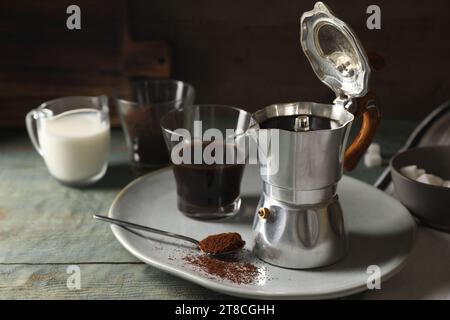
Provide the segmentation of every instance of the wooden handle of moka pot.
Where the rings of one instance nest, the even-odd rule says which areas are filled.
[[[354,169],[371,143],[375,135],[380,123],[381,115],[378,106],[378,101],[375,93],[369,92],[363,97],[356,99],[357,107],[355,114],[355,118],[362,116],[362,126],[357,136],[351,145],[346,149],[344,160],[344,167],[348,172]]]

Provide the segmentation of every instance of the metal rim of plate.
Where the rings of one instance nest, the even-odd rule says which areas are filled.
[[[185,272],[181,272],[172,266],[168,266],[158,261],[149,258],[137,250],[125,239],[119,234],[124,231],[119,226],[111,225],[111,229],[114,235],[121,245],[134,256],[145,263],[153,267],[211,290],[228,295],[245,298],[256,299],[272,299],[276,300],[289,299],[331,299],[340,298],[363,292],[367,290],[366,283],[352,286],[327,293],[307,294],[302,295],[294,294],[284,294],[270,295],[263,291],[253,291],[251,295],[244,293],[238,288],[232,287],[222,283],[212,281],[205,277],[201,277]],[[146,174],[132,181],[127,185],[117,194],[112,203],[108,212],[108,217],[115,217],[113,213],[118,202],[126,195],[129,190],[145,180],[157,175],[170,171],[170,167],[166,167]],[[413,223],[411,231],[412,235],[411,244],[409,250],[396,267],[381,275],[380,281],[383,283],[400,272],[408,261],[410,254],[414,247],[417,234],[417,225],[411,217]],[[351,180],[364,184],[364,183],[353,178],[347,177]],[[378,189],[373,189],[383,194],[388,197],[385,193]]]

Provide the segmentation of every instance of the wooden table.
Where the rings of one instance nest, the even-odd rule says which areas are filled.
[[[24,131],[2,131],[0,142],[0,298],[5,299],[201,299],[224,298],[224,296],[165,273],[138,261],[115,240],[108,225],[93,221],[92,213],[106,213],[113,199],[120,189],[134,178],[128,166],[126,149],[121,131],[115,130],[112,135],[112,147],[108,174],[96,185],[87,189],[76,189],[63,186],[50,177],[42,160],[33,149]],[[360,294],[357,298],[420,298],[449,297],[450,285],[449,269],[450,237],[446,234],[421,227],[417,245],[410,263],[399,275],[381,287],[385,290]],[[385,120],[376,140],[382,144],[382,152],[387,156],[391,155],[402,145],[416,123]],[[370,183],[374,182],[383,168],[367,169],[361,164],[351,175]],[[81,272],[81,289],[71,290],[67,288],[68,268],[73,265],[78,266]],[[427,271],[431,272],[429,281],[422,273]]]

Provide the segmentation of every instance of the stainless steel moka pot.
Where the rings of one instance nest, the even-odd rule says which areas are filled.
[[[310,102],[299,102],[271,105],[254,113],[250,130],[251,136],[260,137],[260,133],[266,133],[265,140],[257,138],[263,189],[253,224],[255,243],[254,252],[263,261],[282,267],[299,269],[314,268],[329,265],[342,258],[347,253],[347,243],[342,209],[337,194],[338,183],[342,176],[343,166],[351,170],[357,163],[372,140],[379,122],[379,113],[371,95],[367,95],[370,70],[367,56],[355,34],[344,22],[335,17],[325,4],[317,2],[313,10],[304,13],[301,18],[301,45],[319,79],[335,92],[336,98],[332,105]],[[346,142],[355,115],[364,117],[361,130],[352,145],[345,151]]]

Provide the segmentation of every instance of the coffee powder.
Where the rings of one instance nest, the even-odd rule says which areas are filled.
[[[213,254],[217,254],[224,253],[240,249],[245,245],[245,241],[241,237],[239,233],[232,232],[228,233],[224,233],[213,235],[211,235],[200,241],[199,246],[200,250],[206,253]]]
[[[199,256],[188,255],[182,259],[192,265],[205,272],[213,277],[217,277],[222,279],[226,279],[237,284],[250,284],[255,282],[259,278],[260,274],[259,268],[249,262],[241,262],[220,260],[207,255],[197,255]]]

